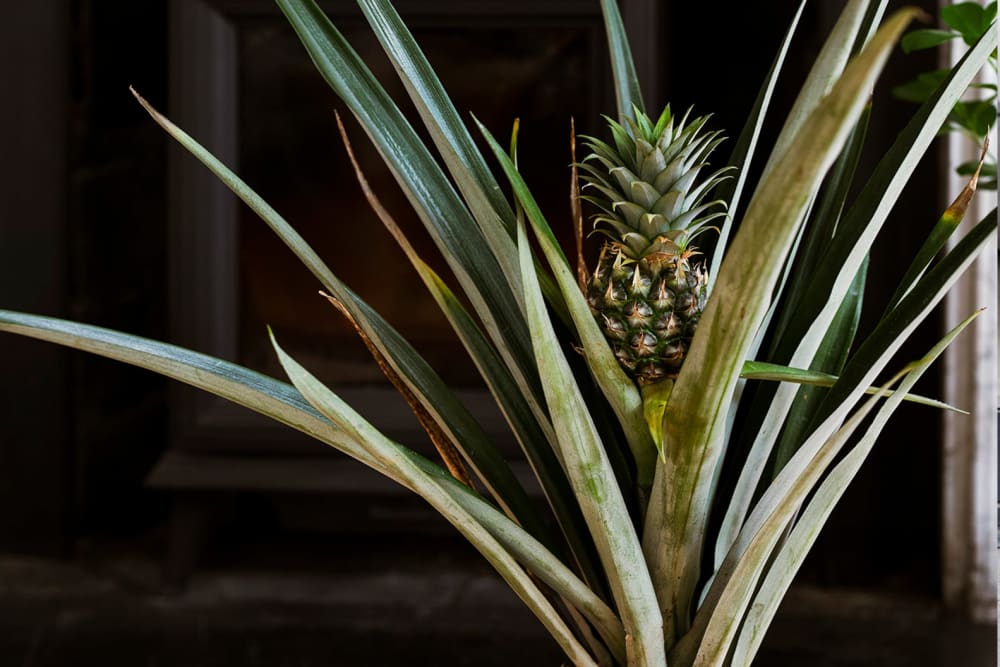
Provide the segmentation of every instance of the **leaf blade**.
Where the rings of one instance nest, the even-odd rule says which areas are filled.
[[[526,311],[546,400],[556,431],[563,463],[597,547],[627,634],[633,638],[628,645],[630,665],[651,667],[665,664],[662,625],[654,591],[628,510],[586,405],[583,400],[551,324],[534,271],[534,264],[524,226],[519,224],[518,235]]]

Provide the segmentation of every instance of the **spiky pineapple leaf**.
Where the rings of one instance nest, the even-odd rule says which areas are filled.
[[[706,667],[724,664],[758,582],[767,568],[772,553],[792,521],[799,506],[817,483],[822,474],[876,404],[878,397],[873,396],[851,416],[842,427],[833,426],[834,432],[829,435],[811,437],[808,446],[801,449],[795,456],[803,461],[794,474],[782,474],[767,491],[749,517],[747,526],[717,572],[690,631],[685,635],[670,654],[671,663]],[[899,378],[895,377],[882,387],[882,391],[889,391]]]
[[[432,283],[431,292],[455,327],[467,349],[481,368],[482,374],[516,437],[536,477],[588,585],[595,590],[603,590],[603,579],[597,568],[594,548],[568,482],[554,454],[555,433],[547,417],[542,421],[538,420],[526,402],[524,396],[461,303],[445,284],[430,268],[425,265],[420,270],[421,276]]]
[[[997,30],[987,32],[976,46],[968,52],[953,70],[947,82],[936,95],[922,105],[875,168],[871,176],[838,226],[838,234],[827,246],[820,261],[810,276],[796,311],[797,317],[791,321],[783,338],[787,341],[782,348],[775,350],[777,358],[790,359],[795,349],[814,344],[824,336],[825,325],[839,308],[844,295],[874,240],[917,165],[929,147],[957,100],[962,96],[997,44]]]
[[[968,181],[954,201],[950,204],[934,226],[901,280],[898,288],[888,302],[888,309],[893,308],[918,279],[942,249],[963,220],[977,187],[980,173],[987,155],[986,148],[983,148],[978,165]]]
[[[533,258],[524,224],[518,226],[518,241],[527,315],[547,405],[557,434],[560,457],[595,542],[627,634],[630,638],[628,664],[638,667],[661,667],[666,661],[662,633],[662,624],[654,590],[628,509],[586,403],[583,399],[550,320],[534,271]]]
[[[711,293],[731,235],[734,219],[740,208],[743,190],[749,177],[757,144],[777,82],[780,73],[807,0],[802,0],[788,28],[751,111],[731,154],[728,165],[736,168],[736,177],[721,184],[716,191],[716,196],[723,201],[727,202],[728,214],[719,228],[719,234],[712,256],[708,278],[707,291]]]
[[[828,336],[831,324],[843,305],[874,240],[920,159],[929,146],[954,101],[962,94],[987,55],[986,44],[980,44],[956,67],[947,85],[918,111],[880,163],[848,212],[837,222],[835,235],[825,243],[818,264],[802,275],[799,286],[801,296],[788,310],[792,313],[771,351],[772,358],[786,360],[789,366],[810,367]],[[791,404],[790,391],[780,389],[770,408],[771,424],[781,424]],[[769,456],[777,430],[762,429],[754,447],[754,461],[761,461]],[[768,476],[773,477],[802,440],[789,438],[784,439],[780,456],[775,458]],[[744,505],[747,494],[752,493],[756,482],[750,479],[743,487]],[[745,467],[745,477],[753,476],[751,464]],[[974,52],[978,67],[970,58]]]
[[[764,168],[762,180],[766,178],[778,159],[781,159],[806,120],[839,78],[854,50],[854,46],[866,20],[869,0],[850,0],[842,12],[817,56],[774,144],[770,158]]]
[[[838,342],[830,337],[830,327],[848,299],[859,268],[866,260],[868,249],[919,160],[954,103],[962,94],[989,53],[989,44],[980,44],[973,60],[971,52],[948,78],[949,83],[928,100],[893,145],[844,219],[836,222],[837,233],[814,242],[812,246],[823,249],[814,253],[820,259],[815,265],[809,264],[796,284],[796,288],[771,351],[771,358],[786,360],[792,366],[813,366],[825,347]],[[793,432],[783,428],[793,399],[791,389],[779,389],[768,407],[767,421],[753,430],[755,438],[729,507],[717,548],[717,554],[724,554],[747,510],[765,461],[769,458],[780,430],[784,435],[768,476],[773,477],[801,442],[801,429]],[[846,350],[849,340],[840,343]]]
[[[464,536],[493,566],[510,587],[534,613],[571,659],[578,664],[596,666],[596,664],[531,577],[518,564],[511,554],[482,524],[445,490],[439,482],[425,473],[392,442],[282,350],[272,336],[272,343],[282,365],[294,385],[318,411],[343,430],[386,468],[394,470],[407,486],[423,498]]]
[[[451,175],[469,206],[494,254],[500,263],[516,295],[520,296],[519,273],[517,269],[517,255],[513,240],[515,224],[513,211],[435,72],[407,27],[391,3],[384,0],[360,0],[359,4],[415,105]]]
[[[832,469],[813,494],[786,540],[779,547],[748,610],[736,642],[731,665],[735,667],[749,667],[784,595],[834,508],[872,450],[888,419],[905,398],[908,392],[930,365],[965,328],[979,315],[978,311],[956,326],[923,357],[912,364],[906,376],[875,416],[862,438]]]
[[[615,90],[619,122],[624,123],[626,119],[635,117],[634,110],[644,111],[644,103],[627,35],[618,5],[618,0],[601,0],[601,5],[608,44]]]
[[[915,14],[913,10],[903,10],[892,16],[858,56],[850,63],[822,103],[810,114],[756,193],[724,263],[664,415],[664,439],[668,465],[658,466],[643,538],[663,607],[676,611],[675,626],[667,629],[667,642],[684,632],[697,583],[707,521],[720,460],[724,454],[728,409],[747,352],[770,305],[771,295],[807,207],[866,104],[868,95],[896,39]]]
[[[853,385],[869,377],[868,369],[876,367],[885,349],[892,349],[892,342],[909,333],[941,300],[961,274],[976,258],[997,230],[997,210],[995,207],[985,218],[978,223],[957,243],[953,249],[926,272],[896,306],[884,316],[874,330],[861,344],[845,366],[840,377],[824,400],[816,419],[823,419],[848,392]]]
[[[754,361],[749,361],[744,364],[742,378],[778,382],[786,382],[801,385],[808,385],[827,388],[832,387],[838,379],[836,375],[807,369],[793,368],[771,363]],[[968,414],[968,412],[944,402],[916,394],[905,394],[902,400],[934,408],[955,412],[961,414]],[[868,394],[874,394],[880,392],[878,388],[870,386],[864,392]]]

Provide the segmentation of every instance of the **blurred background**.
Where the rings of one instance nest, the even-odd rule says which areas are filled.
[[[0,347],[0,663],[29,665],[113,664],[202,665],[506,664],[515,656],[531,664],[558,664],[559,652],[480,559],[420,502],[329,450],[237,409],[132,367],[4,334]],[[423,437],[341,317],[316,294],[318,286],[267,228],[166,137],[129,94],[130,85],[232,166],[302,232],[338,274],[413,341],[499,436],[505,438],[470,365],[454,358],[455,343],[395,246],[362,200],[334,124],[337,103],[273,4],[260,0],[76,0],[12,4],[0,25],[4,144],[0,159],[0,307],[74,319],[191,347],[281,377],[265,335],[268,324],[305,365],[336,386],[392,435],[421,449]],[[859,664],[995,665],[993,630],[972,576],[948,584],[947,525],[968,515],[948,504],[942,417],[930,409],[906,405],[828,524],[787,603],[760,664]],[[521,167],[554,225],[569,239],[569,117],[580,134],[601,134],[601,114],[614,111],[599,5],[591,0],[407,0],[398,4],[461,111],[473,112],[500,138],[521,118]],[[623,6],[649,107],[712,113],[714,126],[737,136],[797,5],[787,0],[709,7],[669,1],[626,0]],[[947,202],[944,142],[921,166],[877,244],[862,327],[881,312],[886,297]],[[870,139],[860,172],[871,169],[913,110],[887,91],[936,65],[936,53],[895,53],[875,94]],[[774,105],[786,109],[840,7],[833,1],[807,6]],[[420,244],[429,248],[398,189],[358,126],[345,119],[363,168],[379,197]],[[398,100],[404,93],[352,2],[328,2],[323,6]],[[940,336],[944,315],[930,318],[900,358],[922,353]],[[947,378],[935,369],[917,392],[940,397]],[[970,542],[961,569],[983,563]],[[916,2],[933,15],[935,2]]]

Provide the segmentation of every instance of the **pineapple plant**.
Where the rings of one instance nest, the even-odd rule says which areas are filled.
[[[387,0],[359,0],[362,11],[403,81],[431,140],[427,144],[315,0],[276,0],[320,72],[375,144],[452,271],[454,285],[441,278],[415,250],[356,170],[362,189],[446,317],[482,376],[544,492],[544,504],[533,503],[505,458],[446,383],[395,328],[337,276],[284,218],[232,170],[138,95],[149,115],[228,186],[309,268],[326,297],[346,316],[441,450],[447,469],[383,434],[279,345],[280,330],[269,335],[290,383],[190,350],[84,324],[0,310],[0,330],[59,343],[144,367],[256,410],[360,461],[422,497],[476,547],[538,619],[574,666],[643,667],[750,666],[784,594],[823,525],[875,445],[887,420],[905,399],[945,407],[909,392],[925,370],[977,315],[972,313],[922,356],[899,364],[895,354],[997,232],[995,211],[945,247],[975,188],[977,178],[933,226],[877,325],[862,334],[856,327],[869,251],[913,171],[950,111],[997,47],[997,30],[986,30],[922,106],[871,174],[856,174],[871,92],[893,47],[917,12],[906,8],[884,18],[885,3],[849,0],[817,59],[755,181],[748,178],[759,157],[758,139],[798,16],[794,17],[756,104],[724,167],[700,177],[722,134],[705,131],[707,120],[646,115],[617,4],[601,0],[618,98],[609,142],[587,139],[592,156],[583,160],[585,195],[597,206],[596,226],[607,239],[593,274],[581,283],[516,164],[516,142],[505,148],[481,125],[459,114],[405,24]],[[714,227],[718,234],[706,269],[695,240]],[[739,471],[731,480],[719,476],[725,466]]]
[[[619,362],[641,387],[677,376],[705,304],[707,280],[703,265],[695,261],[699,253],[693,242],[711,220],[725,215],[720,201],[701,203],[722,177],[722,170],[699,182],[698,175],[710,153],[721,141],[719,131],[702,134],[707,116],[686,123],[687,118],[676,119],[667,106],[655,123],[638,109],[624,127],[613,120],[609,121],[614,147],[593,137],[586,143],[592,152],[582,166],[587,184],[596,193],[586,198],[602,211],[594,217],[595,228],[607,236],[596,267],[586,286],[587,300]]]

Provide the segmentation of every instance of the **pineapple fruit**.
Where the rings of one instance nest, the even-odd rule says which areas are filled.
[[[687,123],[687,114],[678,120],[667,106],[655,123],[637,108],[624,126],[609,119],[613,145],[588,136],[584,144],[593,152],[582,163],[585,197],[601,210],[594,218],[595,230],[607,236],[596,267],[585,286],[588,303],[622,367],[641,387],[677,376],[706,301],[707,271],[693,259],[701,254],[692,243],[710,221],[725,214],[723,201],[702,202],[723,177],[724,169],[698,180],[708,155],[723,141],[719,131],[702,132],[709,117],[699,117]]]

